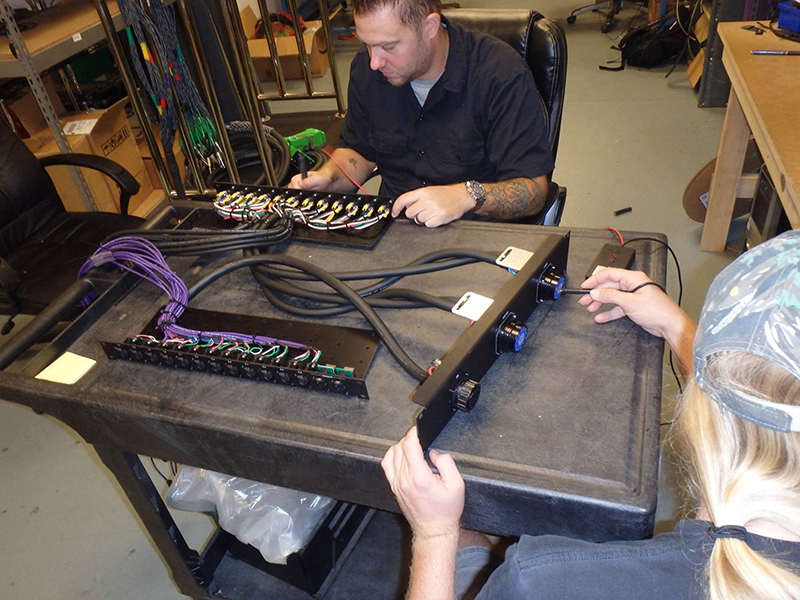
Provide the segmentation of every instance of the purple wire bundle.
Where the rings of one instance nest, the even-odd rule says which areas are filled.
[[[79,271],[78,278],[84,277],[94,268],[110,263],[126,271],[134,273],[147,281],[160,288],[169,296],[170,300],[160,314],[157,322],[158,328],[164,332],[164,341],[174,338],[233,340],[264,346],[279,344],[290,348],[316,351],[317,355],[313,362],[319,359],[319,352],[309,346],[291,341],[258,335],[250,335],[234,332],[223,332],[194,330],[177,325],[176,321],[183,313],[189,300],[187,286],[182,280],[169,266],[164,257],[154,244],[143,238],[132,236],[126,236],[114,239],[102,245],[87,260]]]

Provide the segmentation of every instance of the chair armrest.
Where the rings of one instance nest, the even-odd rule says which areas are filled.
[[[542,210],[536,214],[511,220],[508,222],[538,225],[559,225],[566,200],[567,190],[550,180],[548,187],[548,193]]]
[[[120,189],[120,213],[127,216],[130,197],[136,194],[140,190],[140,185],[129,171],[117,163],[109,159],[91,154],[72,153],[68,154],[59,154],[39,159],[43,167],[59,165],[75,166],[93,169],[102,173],[112,179]]]

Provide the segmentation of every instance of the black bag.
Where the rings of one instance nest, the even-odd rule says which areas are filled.
[[[621,40],[618,46],[612,47],[621,51],[621,63],[619,67],[612,67],[600,66],[601,70],[618,71],[624,70],[626,64],[636,67],[647,68],[653,68],[661,65],[668,60],[675,58],[682,50],[686,42],[686,35],[676,22],[676,11],[672,10],[661,17],[651,22],[632,29]],[[668,22],[672,23],[666,26]]]

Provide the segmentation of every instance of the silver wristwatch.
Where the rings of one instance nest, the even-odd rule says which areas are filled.
[[[473,180],[465,182],[465,186],[468,192],[475,201],[475,206],[468,212],[476,212],[482,207],[486,199],[486,191],[482,184]]]

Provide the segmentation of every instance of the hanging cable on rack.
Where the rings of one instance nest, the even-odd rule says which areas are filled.
[[[150,11],[155,29],[160,35],[166,56],[160,57],[166,62],[169,72],[172,77],[182,111],[188,125],[191,149],[204,163],[209,171],[213,164],[224,166],[222,152],[218,142],[218,135],[210,114],[202,98],[186,63],[179,43],[174,6],[165,4],[162,0],[150,0]]]
[[[173,185],[180,196],[184,191],[177,163],[172,150],[177,129],[177,122],[172,99],[172,78],[156,61],[156,57],[162,58],[166,54],[159,35],[152,20],[138,0],[119,0],[118,5],[124,21],[127,26],[126,33],[130,48],[131,60],[141,87],[151,100],[154,114],[153,122],[158,122],[160,129],[160,139]]]
[[[266,178],[257,148],[255,137],[251,123],[247,121],[233,121],[226,124],[226,131],[235,156],[237,170],[243,183],[262,185],[266,182]],[[265,136],[272,153],[272,160],[279,185],[284,185],[288,180],[290,165],[290,154],[287,142],[275,129],[263,123]],[[230,182],[228,172],[223,164],[209,170],[206,176],[205,186],[213,187],[222,182]]]

